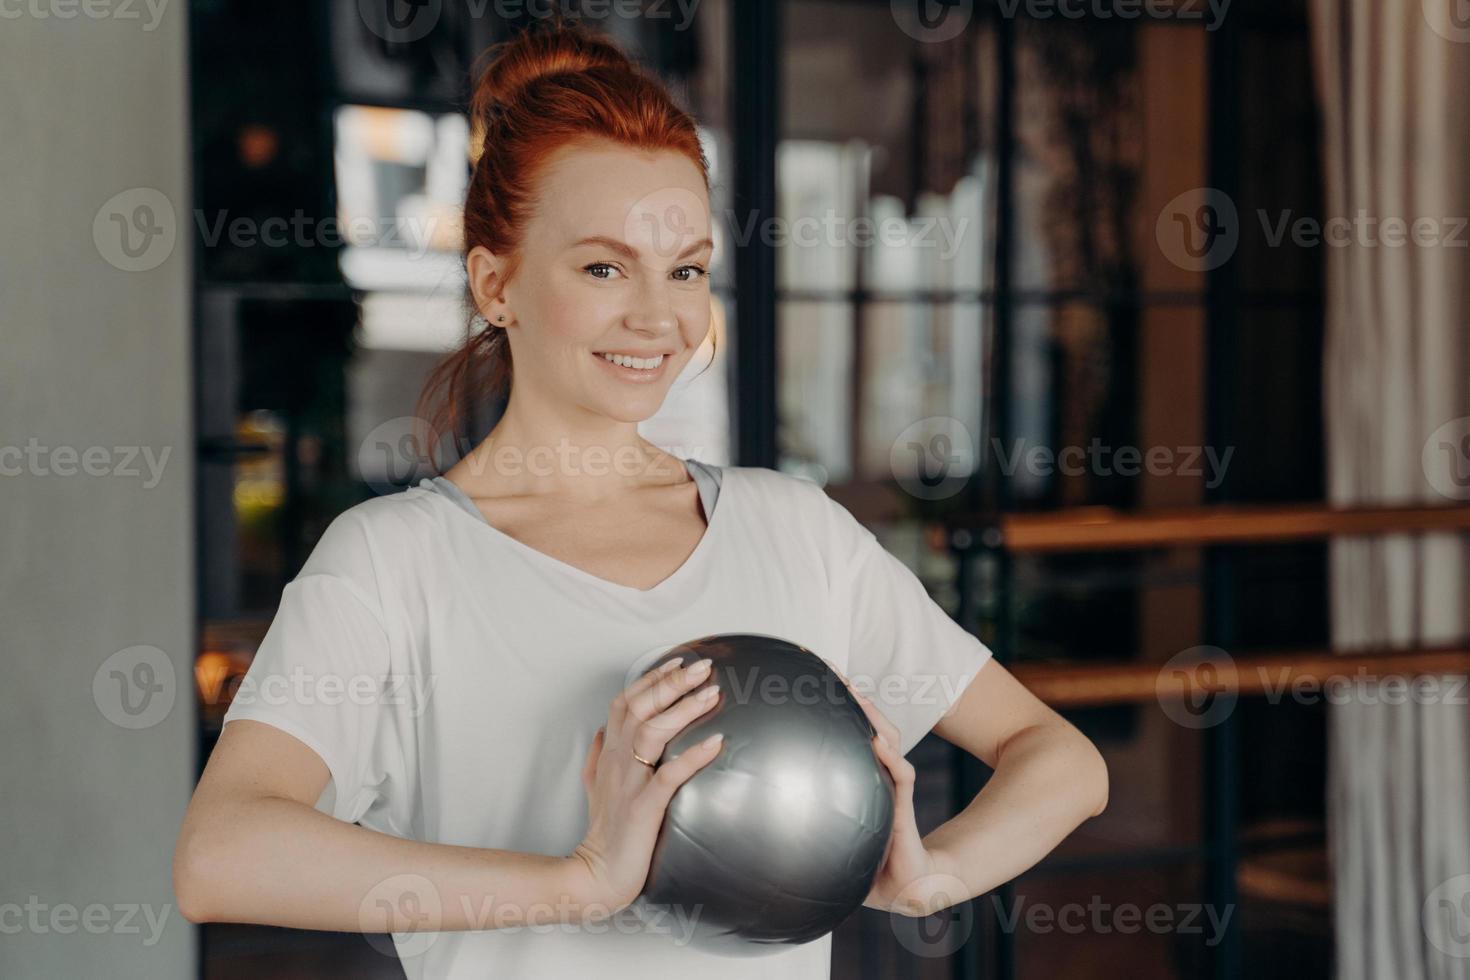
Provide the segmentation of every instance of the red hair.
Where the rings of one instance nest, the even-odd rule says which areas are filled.
[[[491,59],[479,78],[471,104],[471,121],[479,146],[464,206],[464,255],[479,245],[507,258],[502,287],[517,273],[524,228],[534,208],[538,176],[553,153],[577,141],[602,139],[645,150],[672,150],[695,162],[708,189],[708,166],[693,117],[676,105],[661,81],[638,68],[615,44],[556,18],[546,29],[529,28],[510,40],[491,46],[483,56]],[[433,450],[446,433],[458,440],[467,405],[506,390],[512,379],[511,353],[504,329],[492,323],[449,354],[432,370],[419,397],[418,414],[428,425],[427,460],[437,468]]]

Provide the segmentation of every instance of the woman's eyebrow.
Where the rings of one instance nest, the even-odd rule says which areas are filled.
[[[595,245],[600,245],[628,258],[636,261],[638,257],[637,250],[622,242],[606,236],[591,236],[573,243],[572,248]],[[705,238],[691,244],[680,253],[676,260],[681,260],[706,248],[713,249],[713,243],[711,239]]]

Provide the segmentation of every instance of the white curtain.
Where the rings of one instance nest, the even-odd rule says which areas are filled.
[[[1315,57],[1323,114],[1326,217],[1360,219],[1343,244],[1327,245],[1325,396],[1329,501],[1343,505],[1441,503],[1470,498],[1470,232],[1462,223],[1470,211],[1470,3],[1465,0],[1312,0]],[[1340,978],[1470,978],[1470,709],[1466,689],[1450,685],[1437,703],[1383,703],[1397,692],[1378,686],[1375,694],[1330,706],[1328,817],[1336,923],[1336,975]],[[1470,631],[1470,539],[1456,534],[1341,540],[1331,550],[1333,642],[1341,649],[1461,642]],[[1407,243],[1398,245],[1388,219],[1401,219],[1408,226]]]

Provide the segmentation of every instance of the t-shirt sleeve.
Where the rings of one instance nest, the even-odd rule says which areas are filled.
[[[348,822],[358,821],[378,797],[378,789],[386,777],[385,750],[388,746],[390,655],[388,634],[384,627],[370,545],[360,519],[349,510],[336,518],[324,533],[300,573],[285,586],[276,614],[232,700],[223,723],[246,719],[266,723],[297,738],[315,752],[329,768],[332,784],[324,797],[332,800],[327,812]]]
[[[826,503],[830,575],[838,633],[848,650],[846,675],[850,685],[868,698],[901,732],[900,751],[906,754],[932,730],[993,655],[981,641],[960,626],[934,601],[916,575],[880,544],[875,535],[854,518],[849,511],[822,493]]]

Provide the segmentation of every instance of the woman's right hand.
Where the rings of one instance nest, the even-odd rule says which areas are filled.
[[[684,696],[708,678],[711,662],[703,660],[684,668],[677,660],[639,678],[616,696],[610,704],[607,725],[594,736],[581,777],[588,797],[588,833],[569,857],[580,886],[580,904],[610,915],[632,903],[645,884],[658,834],[670,799],[684,782],[718,755],[721,735],[714,735],[654,768],[634,759],[634,753],[657,763],[670,740],[717,703],[718,686],[711,684],[697,695]]]

